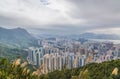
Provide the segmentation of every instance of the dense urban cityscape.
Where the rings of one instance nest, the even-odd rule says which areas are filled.
[[[120,79],[120,0],[0,0],[0,79]]]
[[[43,68],[43,72],[44,74],[55,70],[61,70],[65,68],[69,69],[81,67],[87,64],[92,63],[101,63],[107,61],[115,60],[120,58],[120,45],[118,44],[114,44],[113,42],[107,41],[101,42],[89,40],[82,39],[81,38],[82,42],[78,40],[69,39],[63,38],[64,39],[56,38],[48,38],[50,39],[46,39],[38,40],[38,43],[39,47],[30,47],[29,50],[29,54],[27,58],[30,64],[32,64],[38,66],[44,66]]]

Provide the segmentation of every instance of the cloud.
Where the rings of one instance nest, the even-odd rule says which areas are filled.
[[[86,24],[95,25],[95,26],[108,27],[108,26],[111,27],[109,26],[113,27],[113,25],[116,26],[114,25],[119,24],[120,26],[120,1],[118,0],[113,0],[115,1],[111,0],[73,0],[75,1],[71,0],[71,3],[73,3],[74,7],[72,10],[73,11],[68,12],[72,17],[80,19],[78,18],[82,18],[86,20]]]
[[[32,33],[32,29],[35,33],[37,29],[37,32],[40,32],[40,29],[44,30],[43,32],[49,31],[51,33],[56,33],[75,34],[84,32],[88,32],[90,31],[94,32],[98,31],[99,32],[102,30],[106,31],[107,33],[111,31],[111,30],[117,28],[119,31],[120,29],[120,0],[0,0],[0,26],[12,28],[10,27],[23,27],[29,29]],[[115,33],[117,32],[113,32],[111,33]],[[106,30],[109,29],[111,29],[110,30]],[[112,30],[114,31],[116,30]]]
[[[62,21],[66,19],[62,14],[62,13],[59,12],[59,10],[56,10],[48,7],[44,5],[42,5],[42,3],[38,0],[14,0],[8,1],[10,0],[3,0],[1,1],[0,2],[0,13],[1,13],[0,15],[4,17],[4,16],[8,16],[8,18],[15,19],[21,23],[21,21],[27,20],[25,19],[31,20],[31,22],[27,21],[30,23],[26,23],[26,21],[24,25],[32,25],[30,26],[34,25],[32,26],[37,25],[47,25],[55,23],[63,23],[59,21]],[[13,19],[13,23],[11,23],[14,27],[14,22],[15,22]],[[21,18],[18,18],[19,17]],[[36,23],[33,23],[34,22]],[[9,26],[9,23],[8,24]],[[18,24],[19,26],[19,23]]]

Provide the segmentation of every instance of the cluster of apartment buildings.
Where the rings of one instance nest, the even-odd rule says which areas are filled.
[[[57,70],[62,70],[64,68],[69,68],[67,69],[76,68],[82,66],[84,66],[85,65],[86,57],[84,54],[82,55],[79,53],[75,53],[77,54],[68,52],[63,52],[56,48],[43,47],[35,48],[31,47],[33,48],[29,48],[29,54],[28,59],[31,64],[39,66],[45,65],[44,68],[44,70],[45,72]]]
[[[68,39],[49,39],[45,40],[40,40],[39,43],[39,47],[30,47],[29,50],[28,60],[31,64],[39,66],[43,66],[43,72],[50,72],[56,70],[61,70],[65,68],[69,69],[74,68],[80,67],[90,63],[96,62],[99,63],[106,61],[107,61],[115,59],[119,59],[120,55],[120,46],[118,45],[114,45],[113,43],[109,42],[86,42],[82,44],[81,45],[80,41]]]

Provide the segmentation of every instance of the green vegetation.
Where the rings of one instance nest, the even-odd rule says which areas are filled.
[[[15,57],[20,57],[25,60],[28,55],[27,51],[24,50],[19,48],[14,48],[3,45],[0,44],[0,58],[3,58],[4,57],[10,60],[13,60],[17,58]]]
[[[94,63],[86,65],[86,66],[75,69],[73,69],[69,70],[65,69],[61,71],[56,71],[49,73],[46,75],[41,75],[41,78],[39,79],[120,79],[120,70],[119,72],[120,68],[120,60],[112,60],[114,61],[110,61],[101,63],[97,64],[99,63]]]
[[[4,44],[4,45],[16,48],[17,47],[21,48],[25,48],[29,46],[36,46],[37,42],[36,38],[35,38],[28,32],[24,29],[21,28],[9,29],[4,28],[0,27],[0,44]]]
[[[0,79],[38,79],[38,76],[36,76],[33,74],[32,73],[30,70],[30,69],[27,68],[27,64],[28,66],[27,62],[28,61],[26,61],[22,63],[21,64],[21,59],[19,58],[13,62],[11,63],[6,59],[2,58],[4,59],[0,59]]]
[[[48,73],[49,74],[42,74],[40,73],[41,69],[42,68],[31,70],[28,66],[28,65],[27,61],[21,63],[21,59],[19,58],[12,62],[8,61],[9,60],[2,58],[4,59],[0,59],[0,79],[120,79],[120,60],[115,60],[101,63],[97,64],[99,63],[94,63],[86,65],[86,66],[74,69],[64,69],[61,71],[56,70],[56,71]]]
[[[49,73],[46,75],[42,75],[41,74],[40,79],[120,79],[120,60],[112,60],[114,61],[110,61],[101,63],[97,64],[99,63],[94,63],[86,65],[86,66],[75,69],[71,69],[71,70],[64,69],[61,71],[56,71]]]

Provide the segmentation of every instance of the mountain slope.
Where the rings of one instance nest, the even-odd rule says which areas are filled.
[[[37,40],[29,34],[25,29],[20,28],[10,29],[0,28],[0,43],[10,46],[17,47],[25,47],[30,46],[35,44],[33,43]]]
[[[116,40],[120,40],[120,36],[119,35],[111,34],[102,34],[88,33],[82,33],[84,34],[71,35],[69,35],[69,38],[77,39],[81,38],[92,39],[103,39]]]
[[[24,61],[28,55],[28,52],[22,49],[18,48],[10,48],[6,46],[1,46],[0,44],[0,58],[6,58],[10,60],[13,60],[17,58],[17,57],[21,57]]]
[[[100,34],[88,33],[83,33],[85,34],[81,34],[80,37],[93,39],[110,39],[113,40],[111,39],[115,40],[120,39],[120,37],[118,35],[112,34]]]

